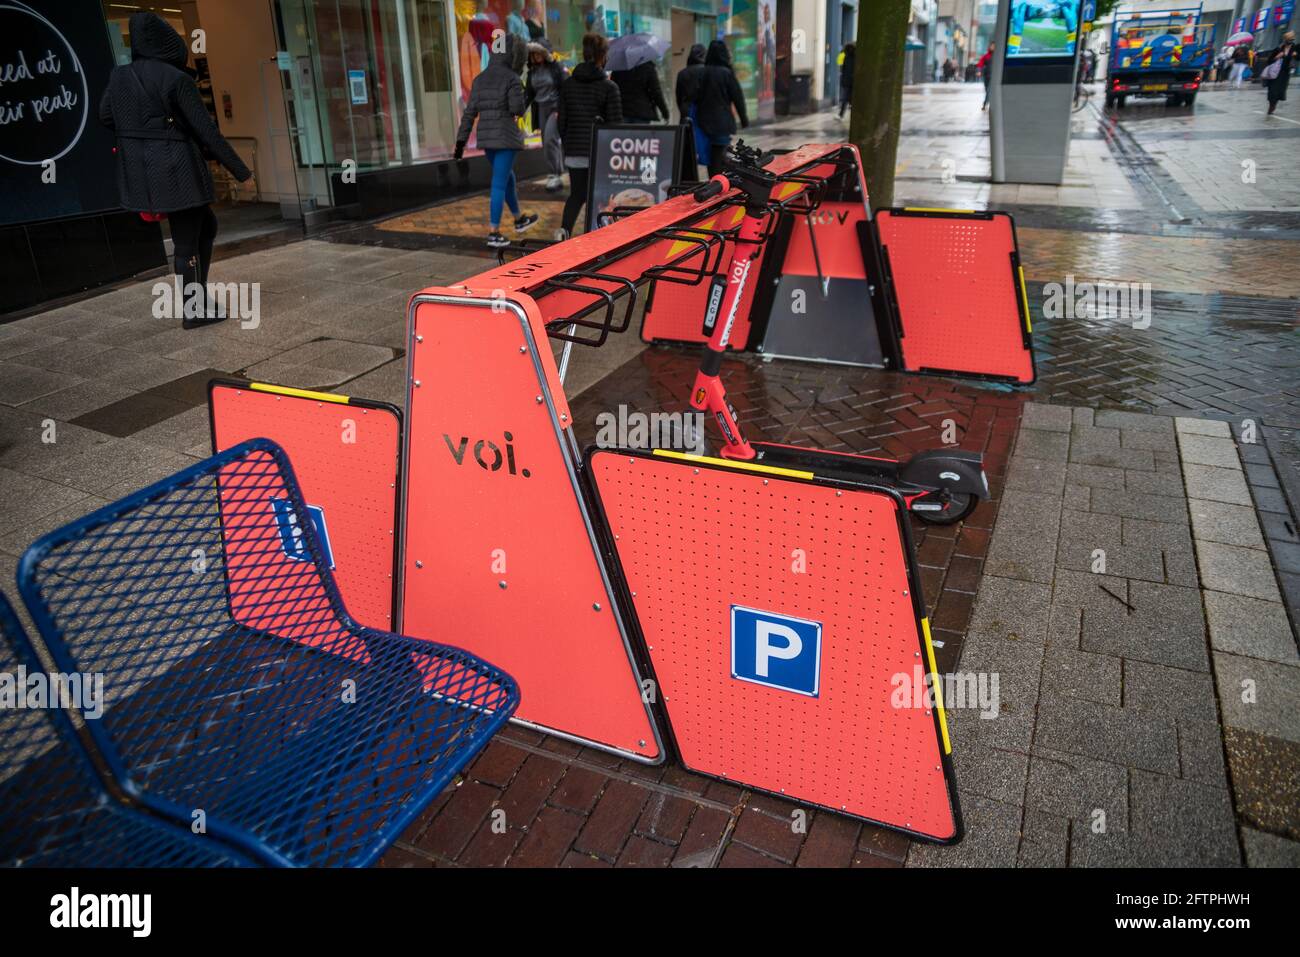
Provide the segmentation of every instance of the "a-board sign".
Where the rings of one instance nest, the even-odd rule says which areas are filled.
[[[587,230],[591,231],[603,224],[600,214],[620,208],[652,206],[668,198],[668,189],[682,181],[684,167],[689,163],[688,177],[693,180],[695,163],[693,137],[686,125],[628,125],[597,126],[593,133],[587,206]]]

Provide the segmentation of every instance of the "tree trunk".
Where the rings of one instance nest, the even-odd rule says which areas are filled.
[[[858,146],[862,157],[871,206],[876,208],[893,206],[894,179],[901,112],[905,43],[911,6],[910,0],[871,0],[860,4],[851,105],[850,141]]]

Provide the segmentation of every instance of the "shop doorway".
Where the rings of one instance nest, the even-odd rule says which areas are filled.
[[[261,83],[265,63],[274,62],[275,42],[267,0],[171,0],[165,4],[104,2],[103,7],[110,45],[117,65],[131,63],[129,20],[135,12],[152,11],[168,22],[186,41],[190,49],[186,69],[194,76],[204,103],[215,124],[254,175],[242,185],[218,164],[211,163],[215,197],[213,208],[219,223],[217,243],[221,247],[277,236],[301,236],[300,205],[292,168],[276,164],[273,148],[273,131],[284,124],[284,105],[278,94],[268,101]]]

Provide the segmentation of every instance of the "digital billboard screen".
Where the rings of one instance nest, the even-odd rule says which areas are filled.
[[[1021,60],[1074,57],[1080,32],[1080,16],[1081,0],[1012,0],[1009,14],[1006,42],[1006,57]]]

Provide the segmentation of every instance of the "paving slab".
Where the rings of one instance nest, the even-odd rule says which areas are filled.
[[[1224,724],[1300,744],[1300,665],[1290,665],[1216,652],[1214,660]]]
[[[1266,551],[1211,542],[1200,542],[1197,547],[1198,565],[1201,581],[1206,589],[1274,601],[1281,601],[1270,555]]]
[[[1189,502],[1193,534],[1196,539],[1206,541],[1245,547],[1263,549],[1265,545],[1256,514],[1252,507],[1192,498]]]
[[[1220,592],[1207,591],[1203,594],[1211,644],[1215,650],[1287,664],[1300,664],[1300,655],[1297,651],[1295,636],[1282,603]]]

